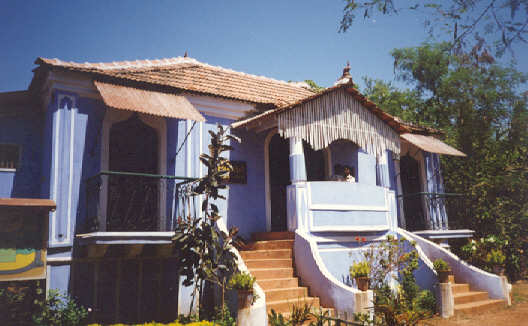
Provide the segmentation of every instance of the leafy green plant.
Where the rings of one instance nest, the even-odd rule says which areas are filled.
[[[232,275],[228,283],[228,288],[230,289],[241,290],[253,290],[253,286],[255,281],[255,279],[250,273],[244,272],[239,272]]]
[[[83,324],[88,314],[87,310],[81,306],[77,305],[73,298],[68,295],[61,294],[60,292],[54,290],[50,290],[46,300],[38,302],[39,312],[33,315],[33,321],[35,325],[44,326],[54,325],[59,326],[77,326]]]
[[[450,271],[450,267],[449,264],[442,259],[440,257],[433,262],[433,267],[436,272]]]
[[[303,303],[305,304],[292,305],[291,308],[290,312],[289,321],[290,325],[294,326],[298,326],[302,325],[310,319],[312,307],[311,304]]]
[[[12,281],[0,283],[0,315],[3,322],[8,325],[27,324],[31,324],[33,314],[38,312],[39,308],[38,303],[44,300],[44,290],[40,285],[40,281]]]
[[[193,191],[188,195],[193,196],[203,195],[202,209],[203,217],[187,215],[179,217],[175,230],[176,235],[173,240],[177,249],[179,263],[181,267],[180,274],[185,277],[183,284],[187,286],[194,285],[195,289],[194,293],[202,293],[206,281],[219,286],[222,294],[220,307],[224,306],[225,302],[224,297],[226,281],[237,269],[236,263],[237,259],[232,249],[233,238],[238,233],[238,228],[233,227],[227,232],[222,231],[216,223],[221,218],[218,207],[214,201],[225,198],[219,191],[227,187],[223,181],[226,174],[232,170],[229,160],[221,156],[223,152],[232,150],[231,146],[224,144],[228,141],[239,141],[239,139],[228,134],[226,129],[219,125],[216,132],[210,131],[211,141],[209,148],[209,154],[200,154],[200,160],[207,168],[207,174],[194,183]],[[194,294],[190,306],[190,312],[193,308]]]
[[[290,324],[281,313],[277,313],[274,309],[271,309],[271,311],[268,315],[268,322],[270,326],[289,326]]]
[[[501,266],[503,265],[506,258],[502,251],[497,249],[492,249],[486,256],[486,262],[489,264],[493,266]]]
[[[236,326],[236,319],[232,317],[230,312],[227,306],[223,305],[225,306],[221,309],[217,308],[216,314],[214,320],[215,324],[221,326]]]
[[[434,305],[429,301],[434,298],[430,292],[420,289],[417,284],[413,273],[418,267],[418,253],[414,248],[416,244],[403,238],[399,239],[393,236],[388,236],[386,240],[370,246],[363,254],[371,269],[371,281],[374,294],[374,315],[372,319],[369,314],[355,314],[354,319],[364,325],[403,326],[415,325],[420,321],[434,314]],[[392,280],[400,282],[395,292],[391,287]]]
[[[368,277],[370,274],[370,267],[367,261],[362,261],[358,262],[354,262],[352,266],[351,266],[349,270],[351,279],[352,278],[364,277]]]
[[[310,314],[311,317],[310,326],[324,326],[327,321],[328,321],[330,317],[330,313],[329,310],[324,310],[320,308],[318,309],[314,309]]]

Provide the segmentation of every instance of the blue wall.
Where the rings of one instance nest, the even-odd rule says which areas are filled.
[[[21,152],[19,164],[16,172],[6,171],[0,171],[0,197],[9,198],[9,197],[30,198],[36,198],[40,197],[41,177],[40,173],[41,163],[41,142],[42,136],[44,115],[34,108],[34,111],[24,108],[20,115],[0,118],[0,143],[13,144],[19,145]]]
[[[220,200],[216,201],[220,211],[220,215],[227,218],[227,227],[236,226],[240,229],[240,235],[246,238],[250,237],[251,233],[259,231],[265,231],[266,226],[265,205],[264,158],[264,134],[237,131],[236,135],[241,138],[241,143],[230,142],[234,149],[223,154],[231,160],[246,162],[247,172],[247,184],[230,184],[226,190],[220,190],[221,195],[226,196],[227,200]],[[198,160],[200,154],[209,152],[210,137],[209,131],[217,131],[217,124],[227,126],[234,121],[215,117],[206,116],[206,121],[202,123],[196,123],[175,161],[170,165],[169,172],[174,171],[175,175],[189,177],[199,177],[207,173],[206,167]],[[180,147],[193,122],[184,120],[176,122],[169,122],[168,135],[177,135],[177,141],[169,139],[169,150],[168,159],[174,156],[176,149]],[[190,155],[190,160],[187,160],[187,155]],[[180,213],[176,210],[175,215]],[[195,209],[199,208],[197,203]]]

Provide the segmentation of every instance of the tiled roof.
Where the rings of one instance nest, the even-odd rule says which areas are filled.
[[[260,76],[252,75],[202,63],[192,58],[178,57],[169,59],[128,61],[105,63],[83,63],[67,62],[55,59],[38,58],[35,63],[43,67],[88,73],[107,79],[122,81],[130,81],[162,86],[196,93],[216,96],[244,101],[253,103],[272,104],[278,107],[294,103],[306,97],[313,95],[312,91],[295,84]]]

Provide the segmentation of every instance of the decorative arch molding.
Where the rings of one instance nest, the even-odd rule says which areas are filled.
[[[135,114],[144,123],[155,130],[158,135],[158,174],[163,175],[167,174],[167,127],[166,118],[143,114],[139,114],[129,111],[107,108],[102,126],[101,157],[101,171],[108,171],[109,167],[110,149],[110,131],[112,126],[116,123],[129,119]],[[108,180],[103,177],[101,192],[99,210],[99,223],[101,231],[106,231],[106,216],[108,193]],[[159,222],[159,231],[165,231],[166,225],[166,200],[167,196],[166,191],[166,187],[159,186],[159,212],[161,218]]]

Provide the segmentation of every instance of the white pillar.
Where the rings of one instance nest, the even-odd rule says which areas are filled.
[[[290,149],[289,161],[290,165],[290,176],[292,184],[299,182],[307,181],[306,167],[302,139],[298,137],[289,137]]]

